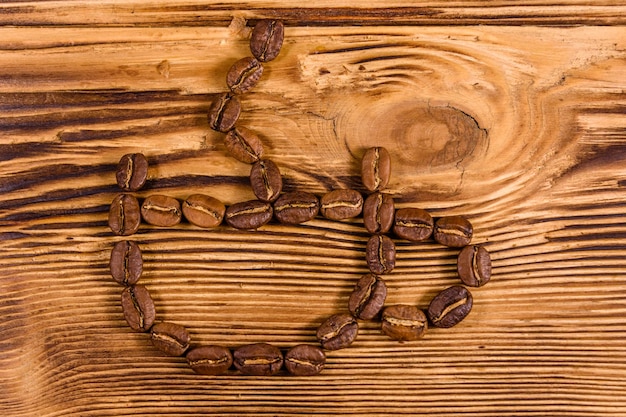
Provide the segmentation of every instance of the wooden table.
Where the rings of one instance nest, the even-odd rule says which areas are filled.
[[[500,2],[391,2],[356,7],[350,2],[303,2],[81,1],[5,2],[0,5],[0,406],[3,416],[381,415],[478,416],[626,416],[626,5],[618,1]],[[437,217],[462,213],[474,223],[474,242],[485,246],[492,254],[493,278],[487,286],[475,289],[473,312],[455,328],[430,330],[422,340],[398,344],[380,333],[378,321],[362,322],[358,340],[348,349],[329,352],[326,369],[317,377],[243,377],[234,372],[218,377],[195,376],[183,358],[165,357],[150,344],[148,335],[130,331],[119,307],[121,287],[110,278],[108,263],[112,245],[121,239],[106,226],[109,204],[118,192],[113,172],[124,153],[143,152],[150,162],[149,179],[139,198],[158,193],[182,199],[193,193],[206,193],[229,204],[253,198],[248,183],[249,166],[228,157],[221,134],[208,129],[206,113],[213,96],[226,90],[225,75],[232,62],[247,55],[249,30],[259,18],[279,18],[286,23],[284,50],[269,64],[257,88],[243,97],[240,123],[260,133],[268,156],[280,166],[287,191],[302,190],[321,195],[335,187],[363,190],[359,175],[359,159],[368,146],[385,146],[392,155],[393,171],[389,189],[398,207],[421,207]],[[174,228],[143,227],[132,237],[144,251],[144,283],[155,300],[158,318],[186,325],[195,343],[234,346],[265,341],[284,349],[299,343],[316,343],[315,330],[327,316],[343,311],[356,280],[367,271],[363,255],[368,237],[360,219],[338,222],[318,218],[301,226],[268,225],[251,232],[222,227],[207,231],[184,222]],[[418,243],[397,240],[397,268],[387,276],[387,304],[412,304],[424,308],[440,290],[456,283],[456,251],[430,241]]]

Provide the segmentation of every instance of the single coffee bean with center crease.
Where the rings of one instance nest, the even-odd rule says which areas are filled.
[[[255,26],[252,32],[250,40],[250,49],[253,55],[261,62],[267,62],[276,58],[281,50],[284,36],[284,26],[281,21],[273,20],[260,20]]]
[[[371,272],[375,274],[385,274],[389,273],[394,269],[395,265],[396,252],[395,245],[391,239],[384,235],[375,235],[370,238],[366,246],[366,261]]]
[[[383,306],[387,295],[387,289],[384,281],[379,277],[371,273],[363,276],[357,283],[355,288],[350,296],[348,304],[349,310],[356,318],[364,320],[371,320],[377,315]]]
[[[125,288],[122,294],[122,305],[124,316],[131,329],[141,332],[147,332],[151,327],[155,319],[155,307],[152,299],[146,287],[139,285],[133,285]]]
[[[235,62],[228,71],[226,79],[227,84],[233,93],[240,94],[247,92],[256,85],[263,72],[263,67],[259,61],[251,57],[245,57]]]
[[[241,104],[237,97],[228,93],[223,93],[214,98],[208,110],[208,122],[210,127],[214,130],[225,133],[233,128],[239,117],[241,110]]]
[[[125,154],[119,161],[116,173],[116,181],[119,187],[127,191],[136,191],[143,187],[147,178],[148,166],[147,160],[143,154],[139,153]]]
[[[160,195],[151,195],[144,200],[141,207],[141,215],[146,222],[152,225],[163,227],[171,227],[181,222],[182,214],[180,203],[177,199],[168,196]]]
[[[256,200],[252,200],[233,204],[227,208],[225,214],[225,219],[228,225],[237,229],[249,230],[256,229],[268,223],[271,219],[273,215],[273,210],[271,204]]]
[[[361,214],[363,207],[363,197],[358,191],[350,189],[338,189],[327,193],[320,199],[320,212],[325,217],[332,220],[342,220],[356,217]]]
[[[189,350],[186,355],[187,361],[194,372],[203,375],[222,375],[230,368],[233,362],[232,354],[228,348],[216,345],[210,345],[208,346],[200,346]]]
[[[231,156],[242,162],[250,164],[256,162],[262,157],[264,152],[262,142],[256,133],[246,128],[240,126],[236,126],[227,133],[224,142],[225,146]]]
[[[167,322],[161,322],[153,325],[150,331],[151,335],[151,341],[155,347],[170,356],[181,356],[188,348],[191,340],[190,335],[186,328],[175,323]]]
[[[393,230],[398,237],[411,241],[422,241],[428,239],[431,235],[433,231],[434,223],[432,216],[425,210],[417,208],[403,208],[396,211],[395,216]]]
[[[316,346],[305,344],[300,344],[288,350],[284,357],[284,363],[286,368],[291,374],[299,376],[310,376],[319,374],[325,366],[326,357],[322,349]]]
[[[459,277],[464,284],[473,287],[479,287],[484,285],[490,280],[491,274],[491,261],[489,253],[484,247],[476,245],[470,245],[462,249],[459,254],[457,260],[457,268]]]
[[[283,364],[283,356],[280,350],[276,347],[266,343],[258,343],[238,347],[233,353],[235,367],[244,375],[267,376],[273,375],[279,372]]]
[[[412,305],[394,305],[385,308],[382,313],[381,322],[381,331],[392,339],[400,341],[410,341],[420,339],[425,333],[428,326],[428,321],[426,316],[423,311]]]
[[[382,147],[375,147],[367,149],[362,159],[362,181],[364,186],[370,191],[378,191],[386,187],[390,179],[391,165],[391,159],[387,150]]]
[[[315,195],[305,192],[296,191],[281,195],[274,203],[274,214],[278,221],[285,224],[300,224],[312,220],[319,213],[319,201]]]
[[[473,300],[471,293],[464,286],[453,286],[444,290],[434,297],[429,306],[427,311],[430,322],[435,326],[441,328],[448,328],[457,324],[465,318],[471,311]]]
[[[120,284],[125,285],[132,285],[136,283],[142,274],[143,268],[142,254],[140,248],[135,242],[129,241],[121,241],[116,243],[111,252],[110,261],[110,271],[114,280]]]
[[[442,217],[435,222],[433,235],[435,240],[439,243],[449,247],[464,247],[470,243],[473,233],[473,228],[470,222],[463,216],[450,216],[448,217]]]
[[[203,194],[193,194],[186,199],[182,205],[182,212],[185,218],[191,223],[199,227],[206,228],[218,227],[221,224],[225,214],[225,205],[217,199]]]
[[[134,196],[127,194],[120,194],[114,198],[110,207],[108,221],[109,226],[115,235],[119,235],[126,236],[134,234],[139,228],[141,220],[140,210],[138,201]]]
[[[393,198],[389,195],[376,192],[367,197],[364,203],[363,210],[363,218],[365,227],[368,232],[373,234],[380,233],[386,233],[390,230],[393,223],[395,211]]]
[[[251,188],[258,199],[264,202],[271,202],[277,199],[282,189],[282,179],[278,166],[272,161],[265,158],[254,163],[251,168],[250,177]]]
[[[357,336],[358,332],[358,324],[355,318],[351,314],[340,313],[331,316],[323,323],[318,328],[316,336],[323,348],[329,350],[336,350],[348,347],[353,343]]]

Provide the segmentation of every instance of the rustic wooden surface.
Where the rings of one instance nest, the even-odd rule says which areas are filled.
[[[626,416],[626,61],[626,5],[616,1],[416,2],[357,7],[349,2],[277,2],[106,2],[2,2],[0,11],[0,410],[4,416],[225,415]],[[106,225],[108,205],[117,192],[113,172],[121,154],[143,151],[151,165],[148,184],[138,197],[157,192],[181,198],[200,191],[232,203],[253,197],[247,185],[248,167],[226,156],[221,135],[208,129],[205,115],[212,95],[225,90],[225,72],[233,61],[248,54],[248,28],[262,16],[285,19],[286,42],[279,58],[268,64],[259,86],[244,98],[241,123],[261,133],[268,155],[280,165],[288,190],[302,189],[319,194],[336,187],[360,187],[357,162],[365,147],[381,144],[389,149],[394,165],[390,189],[400,206],[419,206],[435,215],[466,214],[475,225],[475,242],[484,243],[493,255],[494,278],[487,286],[474,290],[475,308],[456,329],[430,331],[422,341],[400,344],[381,336],[376,323],[366,323],[352,348],[329,353],[327,368],[319,377],[195,376],[182,359],[163,357],[145,337],[129,330],[120,311],[120,287],[109,278],[108,259],[115,238]],[[315,343],[314,330],[328,315],[345,310],[348,296],[357,278],[366,271],[363,255],[367,236],[360,220],[339,223],[318,219],[296,228],[271,224],[257,231],[204,230],[184,224],[169,230],[143,226],[134,238],[144,250],[145,272],[142,279],[154,296],[159,318],[187,325],[197,343],[241,344],[264,341],[286,348],[297,343]],[[424,307],[438,291],[455,282],[455,252],[430,242],[415,244],[398,241],[398,265],[388,280],[388,303],[412,303]]]

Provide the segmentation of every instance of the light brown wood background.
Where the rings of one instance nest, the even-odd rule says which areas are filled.
[[[383,415],[474,416],[626,416],[626,5],[617,1],[439,1],[364,3],[316,1],[210,2],[176,1],[61,1],[49,2],[1,2],[0,11],[0,412],[5,416]],[[225,73],[233,61],[248,54],[248,28],[263,16],[286,21],[286,42],[279,58],[268,64],[260,84],[244,98],[241,123],[261,133],[268,155],[281,166],[288,190],[302,189],[319,194],[336,187],[360,187],[357,164],[365,146],[386,145],[393,157],[392,192],[399,206],[421,206],[435,215],[466,214],[475,225],[475,242],[484,243],[493,255],[493,282],[474,292],[475,307],[469,317],[454,329],[430,331],[422,341],[399,344],[379,334],[377,323],[366,323],[352,348],[329,353],[327,369],[318,377],[195,376],[182,359],[164,357],[151,346],[145,334],[132,333],[121,316],[120,287],[109,278],[108,260],[115,238],[106,225],[108,205],[117,192],[113,173],[121,154],[143,151],[151,165],[148,184],[139,197],[159,192],[182,199],[195,191],[213,195],[229,204],[253,197],[247,185],[248,167],[226,156],[221,135],[208,129],[205,114],[213,94],[225,91]],[[367,236],[360,220],[340,223],[318,219],[297,228],[272,224],[252,233],[223,228],[208,231],[183,224],[170,230],[142,226],[134,238],[144,250],[145,271],[142,280],[155,298],[158,317],[188,326],[196,343],[241,344],[264,341],[286,348],[297,343],[315,343],[315,328],[330,314],[343,311],[355,281],[366,271],[363,255]],[[398,242],[398,266],[388,278],[388,303],[412,303],[424,307],[438,291],[455,282],[455,252],[434,244]]]

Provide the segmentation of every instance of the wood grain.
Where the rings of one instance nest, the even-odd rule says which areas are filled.
[[[7,2],[0,5],[0,295],[0,410],[7,416],[355,415],[502,416],[626,416],[626,164],[626,36],[623,2],[420,2],[408,7],[402,2],[362,8],[319,1],[301,8],[294,2],[231,2],[216,4],[188,2]],[[285,46],[253,91],[243,97],[242,124],[260,133],[268,155],[281,167],[286,191],[303,190],[320,195],[333,188],[354,187],[364,192],[359,179],[359,159],[367,146],[385,146],[392,154],[393,170],[389,189],[399,207],[420,206],[435,215],[464,214],[474,223],[476,240],[492,252],[494,275],[488,286],[474,290],[474,310],[454,329],[430,331],[421,341],[396,344],[380,333],[377,322],[365,323],[352,348],[328,353],[328,366],[318,377],[199,377],[179,358],[163,357],[142,334],[132,333],[122,317],[119,286],[109,277],[108,260],[115,238],[106,225],[108,205],[118,192],[113,171],[122,154],[143,151],[150,163],[149,179],[139,198],[156,192],[182,199],[195,192],[207,193],[229,204],[251,198],[247,166],[227,156],[222,135],[208,129],[205,115],[212,96],[225,90],[225,74],[232,62],[248,54],[248,27],[261,17],[282,17],[287,24]],[[144,252],[145,271],[141,279],[155,298],[158,318],[186,325],[195,343],[218,343],[232,346],[265,341],[285,349],[298,343],[315,343],[315,329],[328,315],[347,310],[347,299],[357,279],[366,271],[364,252],[368,236],[360,220],[334,222],[319,218],[302,226],[268,225],[257,231],[203,230],[185,223],[167,230],[144,225],[134,237]],[[424,307],[438,291],[457,282],[455,251],[430,242],[415,244],[399,241],[397,268],[387,277],[388,304],[409,303]]]

